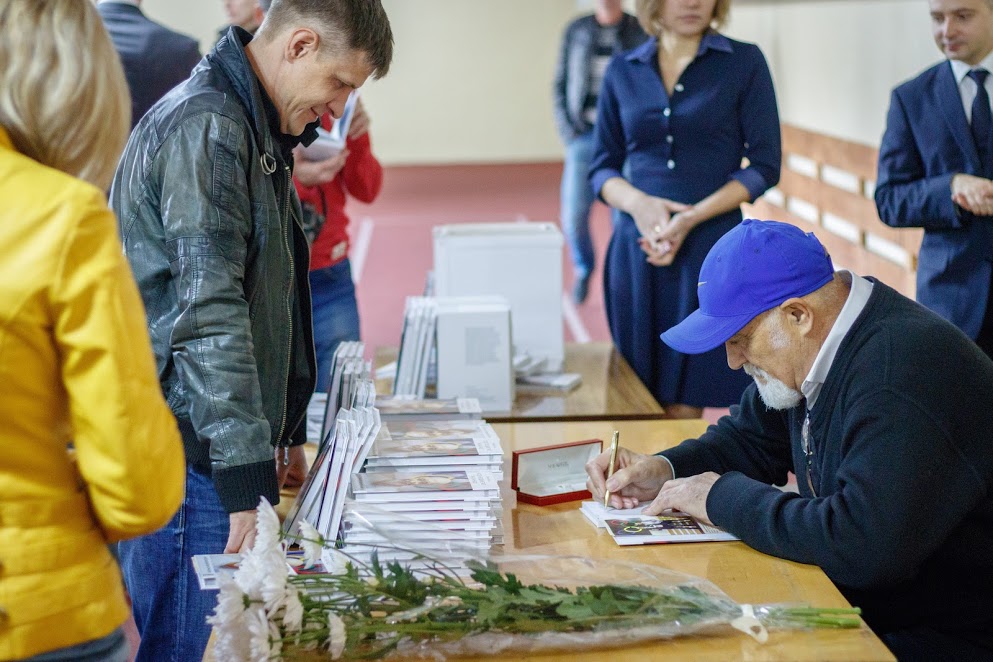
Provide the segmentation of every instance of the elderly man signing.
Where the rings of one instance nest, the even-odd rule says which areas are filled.
[[[716,242],[703,264],[698,284],[700,308],[661,336],[664,342],[684,353],[704,352],[724,344],[731,368],[744,368],[754,379],[735,408],[702,436],[651,457],[623,450],[617,471],[606,481],[604,454],[588,464],[589,486],[595,497],[610,489],[612,505],[630,507],[647,500],[646,514],[676,508],[725,528],[759,551],[822,568],[902,661],[951,655],[956,659],[989,659],[993,654],[993,467],[990,436],[993,425],[993,362],[956,327],[880,282],[835,269],[815,236],[778,222],[745,221]],[[780,491],[789,471],[796,472],[799,493]]]

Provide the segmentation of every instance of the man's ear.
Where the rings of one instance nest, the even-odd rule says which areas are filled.
[[[305,27],[294,29],[290,36],[286,48],[285,56],[288,62],[292,62],[312,54],[316,54],[319,47],[320,36],[313,30]]]
[[[802,298],[794,297],[780,304],[779,308],[786,316],[787,324],[801,335],[806,335],[813,327],[813,311],[808,302]]]

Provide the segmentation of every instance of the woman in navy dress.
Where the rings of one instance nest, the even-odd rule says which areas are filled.
[[[699,417],[704,406],[725,407],[737,402],[750,380],[742,371],[729,370],[723,348],[699,355],[683,355],[663,344],[658,336],[697,308],[698,277],[703,259],[717,240],[741,221],[740,203],[754,200],[779,181],[781,157],[780,125],[774,89],[766,60],[757,46],[729,39],[714,29],[726,20],[730,0],[638,0],[638,19],[652,38],[643,45],[613,58],[607,69],[599,101],[590,174],[593,190],[609,205],[623,212],[615,222],[607,254],[604,277],[606,310],[614,343],[671,417]]]

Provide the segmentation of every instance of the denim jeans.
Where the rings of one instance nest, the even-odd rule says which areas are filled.
[[[129,646],[122,629],[118,628],[107,636],[94,640],[48,652],[27,659],[23,662],[127,662],[130,652]]]
[[[561,224],[567,240],[576,278],[586,278],[594,271],[595,262],[594,251],[589,228],[590,209],[595,200],[595,196],[588,179],[588,171],[594,148],[592,131],[575,138],[566,145],[564,168],[561,183]]]
[[[124,579],[132,600],[135,620],[141,639],[136,662],[155,661],[182,662],[201,660],[212,628],[205,621],[216,605],[217,591],[200,591],[191,559],[193,555],[223,553],[228,538],[229,518],[221,504],[210,477],[187,468],[185,501],[168,524],[156,533],[119,543],[119,552]]]
[[[314,338],[316,352],[318,376],[316,388],[318,392],[326,392],[329,387],[333,354],[339,343],[345,341],[356,341],[360,339],[360,325],[354,284],[351,273],[350,262],[347,258],[331,267],[310,271],[313,314]]]

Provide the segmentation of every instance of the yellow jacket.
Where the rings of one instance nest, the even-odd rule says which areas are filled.
[[[161,394],[145,323],[143,307],[118,239],[115,219],[97,188],[17,153],[6,133],[0,128],[0,660],[24,657],[106,636],[129,616],[119,570],[108,550],[108,543],[154,531],[170,520],[182,500],[185,477],[183,451],[175,420]]]

